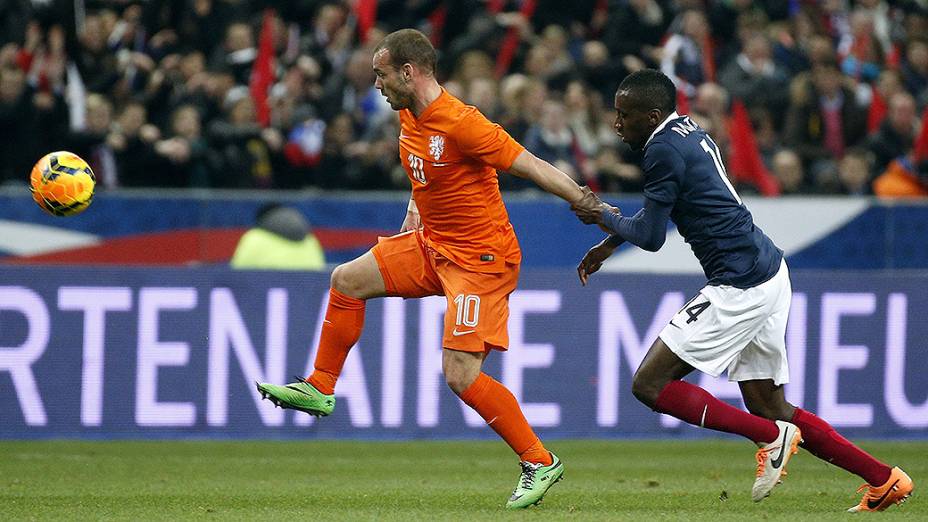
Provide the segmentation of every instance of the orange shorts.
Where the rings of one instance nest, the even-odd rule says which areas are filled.
[[[436,295],[446,295],[447,303],[444,324],[443,348],[471,352],[482,352],[491,349],[504,350],[508,349],[508,306],[509,296],[516,288],[519,271],[519,265],[510,264],[504,273],[482,273],[465,270],[425,244],[420,231],[412,231],[380,239],[372,250],[385,283],[387,293],[392,296],[415,298]]]

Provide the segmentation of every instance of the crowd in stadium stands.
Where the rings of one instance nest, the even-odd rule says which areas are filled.
[[[5,0],[0,3],[0,183],[23,184],[34,161],[48,150],[69,149],[90,161],[102,186],[364,189],[409,189],[397,155],[398,118],[373,85],[372,48],[388,31],[412,26],[428,34],[440,51],[438,80],[453,94],[477,107],[535,153],[596,190],[637,192],[643,185],[637,157],[612,132],[614,91],[625,74],[646,66],[661,69],[678,84],[678,109],[709,130],[728,157],[728,172],[743,192],[767,194],[871,194],[928,195],[928,130],[921,131],[928,98],[928,1],[768,0],[449,0],[287,0]],[[500,176],[504,190],[528,189],[519,177]]]

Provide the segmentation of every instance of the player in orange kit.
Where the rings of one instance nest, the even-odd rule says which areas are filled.
[[[508,298],[517,285],[521,252],[498,188],[497,168],[525,178],[572,204],[580,201],[584,194],[570,177],[526,150],[498,125],[490,122],[475,107],[466,105],[443,89],[434,77],[438,55],[426,36],[417,30],[405,29],[389,34],[374,50],[375,85],[400,117],[399,156],[413,187],[401,234],[381,239],[370,251],[332,271],[330,298],[312,375],[304,380],[286,385],[258,384],[259,392],[279,405],[319,416],[329,415],[335,406],[334,387],[349,350],[361,336],[366,299],[385,296],[420,297],[445,294],[447,301],[443,340],[443,370],[447,384],[465,403],[478,412],[520,457],[521,477],[506,507],[523,508],[538,503],[551,485],[562,477],[563,464],[545,448],[526,420],[512,392],[480,370],[489,351],[508,349]]]

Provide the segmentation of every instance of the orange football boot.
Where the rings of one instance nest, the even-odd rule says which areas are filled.
[[[888,480],[882,485],[877,487],[867,484],[862,485],[857,492],[866,491],[859,504],[850,508],[848,512],[882,511],[894,504],[899,504],[905,501],[910,495],[914,486],[913,482],[909,476],[898,467],[894,467]]]

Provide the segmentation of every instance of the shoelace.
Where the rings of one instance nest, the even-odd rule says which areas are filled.
[[[521,474],[520,486],[524,489],[530,489],[533,485],[536,471],[541,467],[540,464],[536,464],[524,461],[519,463],[522,469]]]
[[[757,463],[756,476],[758,477],[762,476],[765,470],[766,462],[767,460],[768,450],[764,448],[760,448],[756,453],[756,459]]]

